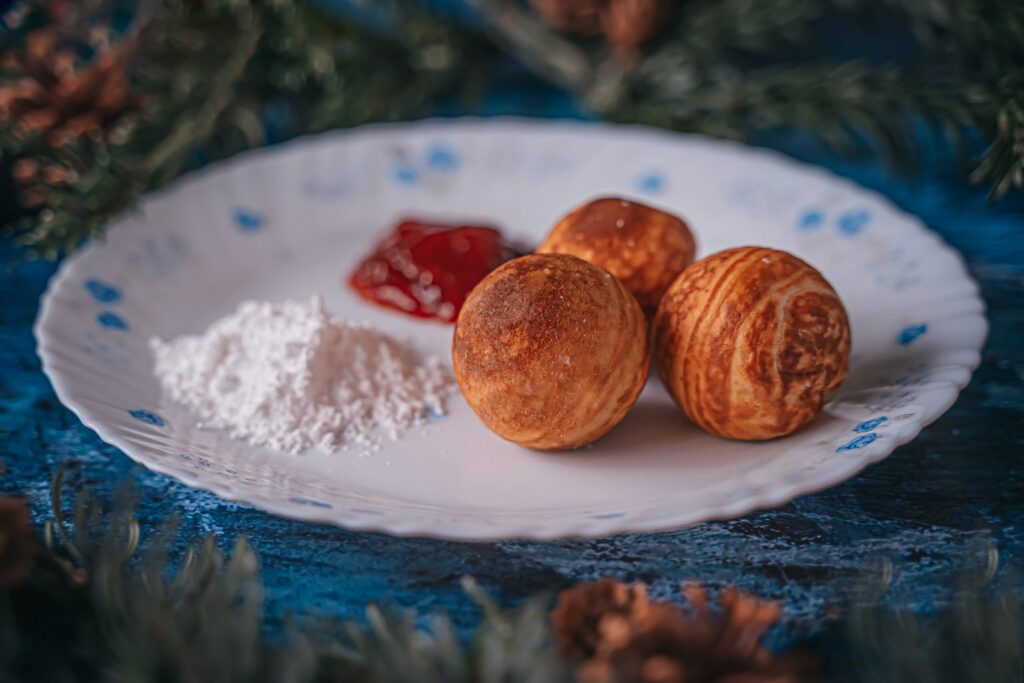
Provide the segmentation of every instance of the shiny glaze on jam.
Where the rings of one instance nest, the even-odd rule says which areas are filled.
[[[451,225],[411,219],[402,221],[378,243],[373,252],[357,266],[348,279],[349,286],[365,300],[417,317],[454,323],[467,296],[476,284],[499,265],[524,253],[505,242],[497,228],[480,225]]]

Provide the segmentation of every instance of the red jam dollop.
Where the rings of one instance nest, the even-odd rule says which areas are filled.
[[[505,242],[497,229],[488,226],[466,225],[447,225],[409,219],[401,221],[376,247],[372,254],[362,261],[349,277],[349,286],[360,296],[368,301],[418,317],[454,323],[469,292],[489,273],[503,263],[524,253]]]

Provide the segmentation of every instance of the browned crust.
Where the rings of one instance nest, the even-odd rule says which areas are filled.
[[[465,399],[484,423],[502,437],[528,447],[544,450],[575,448],[597,439],[616,425],[635,402],[646,380],[649,362],[649,348],[645,318],[633,296],[608,272],[574,257],[563,255],[532,255],[510,261],[491,273],[472,291],[460,313],[453,338],[453,361],[455,374]]]
[[[768,439],[792,433],[814,419],[847,375],[850,350],[850,326],[845,308],[830,284],[814,268],[787,252],[759,247],[741,247],[720,252],[694,263],[669,288],[658,309],[653,330],[658,368],[666,387],[685,414],[700,427],[720,436],[748,440]]]
[[[673,281],[694,258],[695,246],[693,235],[684,221],[676,216],[637,202],[617,197],[604,197],[586,203],[572,211],[557,223],[538,249],[538,253],[559,253],[573,255],[600,266],[615,275],[637,299],[643,308],[653,313],[664,293]]]

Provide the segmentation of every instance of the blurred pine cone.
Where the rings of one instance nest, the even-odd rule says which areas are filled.
[[[59,148],[77,141],[106,144],[114,139],[115,126],[125,113],[139,108],[144,101],[130,86],[126,69],[128,57],[135,45],[135,40],[126,40],[112,47],[107,29],[93,27],[74,40],[63,39],[56,24],[32,31],[27,35],[23,50],[7,52],[0,61],[5,81],[0,87],[0,118],[10,129],[15,138],[25,140],[38,136],[48,145]],[[26,153],[7,168],[10,182],[22,208],[34,209],[44,202],[52,189],[74,182],[75,176],[71,168],[46,160],[46,155]],[[82,65],[75,40],[93,49],[94,58]]]
[[[777,658],[764,647],[761,637],[779,618],[782,610],[778,604],[764,602],[733,589],[723,589],[719,596],[719,611],[709,609],[706,591],[698,586],[688,586],[683,590],[693,610],[692,617],[668,602],[650,602],[642,590],[609,581],[594,584],[583,584],[563,593],[552,615],[552,626],[556,642],[564,655],[578,662],[577,677],[583,683],[718,683],[742,681],[746,683],[795,683],[814,679],[814,661],[800,656]]]
[[[45,201],[51,189],[66,186],[73,182],[76,177],[72,169],[55,163],[42,163],[32,158],[23,158],[15,161],[11,169],[11,177],[18,192],[18,198],[22,206],[28,208],[37,207]]]
[[[631,54],[653,37],[664,24],[671,8],[671,0],[529,0],[531,5],[547,23],[558,29],[583,35],[595,35],[602,34],[619,55]]]
[[[28,576],[32,569],[39,551],[39,547],[31,522],[27,505],[23,499],[10,497],[0,497],[0,588],[9,589],[21,584]]]
[[[632,620],[649,605],[645,586],[640,584],[626,585],[611,579],[604,579],[596,582],[579,584],[562,592],[551,614],[552,632],[556,644],[564,655],[575,661],[587,659],[593,655],[602,639],[599,626],[605,618],[620,615]]]
[[[670,6],[668,0],[611,0],[601,15],[601,28],[608,41],[619,55],[633,54],[645,43],[652,38],[664,24],[668,17]]]
[[[79,68],[76,49],[59,45],[57,33],[53,28],[41,28],[27,35],[24,50],[5,54],[1,62],[5,77],[15,79],[0,85],[0,118],[12,124],[15,133],[20,136],[43,135],[51,145],[59,147],[85,135],[109,135],[113,125],[121,115],[140,106],[143,100],[131,90],[125,67],[125,60],[131,40],[101,51],[86,66]]]
[[[549,24],[557,29],[584,35],[596,35],[602,32],[601,15],[609,0],[529,0],[530,4],[539,15]]]

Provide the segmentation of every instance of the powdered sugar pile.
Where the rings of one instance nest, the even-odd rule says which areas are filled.
[[[236,311],[213,324],[204,334],[179,337],[170,341],[150,340],[156,358],[155,372],[168,396],[194,410],[205,426],[226,429],[236,438],[295,453],[316,445],[332,452],[353,443],[368,450],[379,446],[382,432],[394,438],[432,414],[444,414],[444,397],[454,390],[454,383],[435,356],[419,362],[410,349],[368,324],[342,321],[329,315],[319,295],[307,303],[294,302],[274,303],[249,301],[241,304]]]

